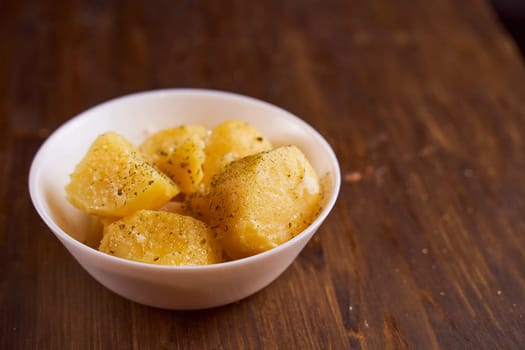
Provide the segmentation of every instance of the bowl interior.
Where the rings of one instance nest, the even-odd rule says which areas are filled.
[[[80,242],[92,245],[99,240],[94,235],[92,218],[74,207],[67,201],[64,188],[69,180],[69,176],[97,136],[102,133],[111,130],[120,133],[138,145],[149,133],[165,128],[178,126],[184,124],[199,124],[210,128],[226,120],[234,119],[243,120],[251,124],[269,138],[275,146],[293,144],[299,147],[306,155],[320,177],[328,173],[327,203],[321,216],[325,216],[335,201],[340,185],[340,177],[337,161],[329,145],[315,130],[298,118],[283,110],[272,105],[250,98],[228,93],[204,90],[163,90],[136,94],[116,99],[93,108],[72,119],[55,131],[41,147],[32,164],[30,178],[30,192],[35,207],[44,220],[62,240],[66,234]]]

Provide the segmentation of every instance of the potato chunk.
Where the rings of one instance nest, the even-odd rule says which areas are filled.
[[[206,134],[206,130],[204,127],[195,125],[186,125],[180,127],[162,130],[154,134],[144,141],[140,147],[140,150],[147,155],[154,164],[163,172],[176,182],[184,193],[191,193],[197,189],[204,175],[202,170],[202,166],[205,157],[204,146],[204,138]]]
[[[206,224],[191,217],[168,212],[141,210],[132,215],[107,225],[104,229],[104,236],[99,247],[100,251],[122,258],[148,263],[166,265],[201,265],[218,263],[222,261],[222,251],[213,234]]]
[[[68,200],[74,205],[85,212],[103,216],[120,217],[128,215],[140,209],[157,209],[180,192],[175,183],[148,163],[135,146],[123,137],[113,132],[109,132],[99,136],[93,143],[85,156],[76,167],[66,188]]]
[[[214,177],[210,186],[209,199],[209,217],[210,225],[221,237],[225,252],[231,258],[236,259],[256,254],[278,246],[302,231],[315,219],[319,203],[320,186],[315,172],[303,153],[296,146],[287,146],[246,157],[228,164],[223,170]]]
[[[215,127],[208,138],[205,150],[205,160],[203,166],[204,173],[203,184],[208,186],[214,174],[218,172],[223,166],[234,160],[253,154],[272,149],[270,142],[264,137],[252,126],[244,122],[236,120],[231,120],[223,123]]]

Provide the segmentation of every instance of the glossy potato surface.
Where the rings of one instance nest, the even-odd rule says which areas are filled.
[[[272,149],[271,142],[252,126],[242,121],[234,120],[230,120],[216,126],[211,132],[206,141],[205,156],[205,160],[203,166],[204,175],[203,182],[206,187],[209,184],[213,176],[227,164],[234,160],[253,154]]]
[[[218,263],[222,261],[222,251],[213,233],[206,224],[191,217],[168,212],[158,211],[141,210],[129,216],[105,226],[103,238],[100,245],[99,250],[111,255],[141,262],[164,265],[202,265]]]
[[[204,145],[204,138],[206,134],[206,130],[204,127],[195,125],[186,125],[178,127],[162,130],[150,136],[141,144],[140,149],[157,167],[160,170],[170,177],[181,189],[185,193],[190,193],[194,191],[199,187],[204,175],[202,168],[205,158]]]
[[[213,178],[210,186],[209,201],[209,217],[210,225],[221,237],[224,250],[229,257],[235,259],[253,255],[273,248],[287,241],[307,227],[315,219],[319,206],[320,185],[315,172],[303,153],[296,146],[287,146],[243,158],[229,164]]]
[[[165,175],[154,168],[134,145],[117,133],[109,132],[99,136],[93,143],[87,153],[74,170],[66,187],[67,198],[73,205],[90,214],[115,217],[123,217],[141,209],[157,209],[180,192],[178,186]]]

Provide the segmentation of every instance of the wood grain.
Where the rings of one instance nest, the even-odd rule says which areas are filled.
[[[103,349],[107,348],[166,349],[519,349],[525,348],[525,104],[525,68],[517,50],[485,1],[359,1],[174,2],[64,0],[52,2],[0,1],[0,267],[0,349]],[[215,309],[189,312],[159,310],[128,302],[103,288],[83,271],[41,221],[30,203],[26,181],[32,157],[50,132],[77,113],[107,99],[137,91],[170,87],[201,87],[233,91],[270,101],[300,116],[327,137],[339,159],[345,181],[332,214],[293,265],[267,289],[241,302]]]

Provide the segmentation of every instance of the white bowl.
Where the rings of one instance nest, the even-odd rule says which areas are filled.
[[[199,309],[219,306],[240,300],[260,290],[276,279],[293,261],[325,219],[335,203],[340,187],[340,169],[333,151],[323,137],[305,122],[282,109],[255,99],[225,92],[193,89],[173,89],[140,93],[118,98],[95,107],[73,118],[56,130],[43,144],[33,160],[29,177],[29,186],[31,198],[38,213],[56,236],[87,272],[104,286],[121,296],[142,304],[166,309]],[[67,201],[64,188],[69,179],[70,174],[98,135],[109,130],[114,130],[138,144],[148,132],[184,124],[199,124],[210,127],[229,119],[244,120],[258,129],[276,145],[293,144],[298,146],[306,155],[319,175],[328,174],[329,181],[324,208],[320,215],[306,230],[282,245],[264,253],[234,261],[204,266],[161,266],[131,261],[104,254],[86,244],[93,240],[92,218],[74,207]]]

